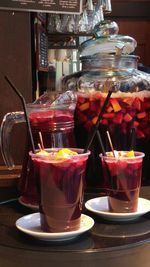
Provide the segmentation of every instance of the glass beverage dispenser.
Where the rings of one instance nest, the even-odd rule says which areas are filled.
[[[62,84],[64,90],[73,90],[77,92],[77,104],[75,114],[75,131],[77,146],[81,147],[85,147],[89,136],[97,120],[100,111],[109,90],[113,91],[109,102],[102,118],[99,130],[105,146],[106,151],[110,150],[107,140],[106,131],[109,130],[115,150],[126,150],[131,149],[131,132],[135,132],[135,137],[133,146],[133,150],[142,151],[145,153],[142,184],[150,184],[150,153],[149,149],[150,145],[150,75],[138,70],[138,62],[139,58],[133,54],[136,46],[136,41],[132,38],[128,36],[123,36],[118,34],[118,28],[114,22],[108,21],[101,21],[94,29],[94,37],[82,43],[79,49],[80,57],[82,64],[82,70],[76,73],[64,77]],[[101,163],[98,154],[102,152],[100,146],[96,137],[90,149],[91,153],[88,164],[86,179],[87,187],[98,187],[105,188],[104,180],[102,176]]]

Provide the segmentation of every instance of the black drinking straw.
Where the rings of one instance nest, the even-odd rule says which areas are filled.
[[[5,80],[7,81],[10,86],[15,92],[19,97],[21,100],[23,106],[24,114],[27,125],[28,132],[30,137],[32,148],[32,152],[35,153],[35,148],[33,138],[30,124],[27,113],[26,104],[24,97],[22,95],[10,80],[7,76],[4,76]]]
[[[104,112],[109,100],[112,93],[112,91],[109,91],[106,98],[104,103],[100,112],[96,123],[93,131],[86,146],[84,150],[84,153],[86,153],[90,147],[92,143],[98,129],[100,124],[100,122],[102,118]]]
[[[135,128],[133,127],[131,128],[130,141],[130,145],[129,150],[134,150],[135,146]]]
[[[100,145],[102,150],[102,154],[103,156],[107,156],[106,151],[105,151],[101,136],[100,132],[97,130],[96,134],[97,134],[98,141]],[[103,159],[103,163],[105,164],[105,169],[107,173],[108,177],[109,180],[112,188],[113,188],[112,184],[113,186],[112,176],[111,176],[109,168],[107,163],[105,159]]]
[[[98,141],[102,150],[103,157],[104,156],[106,156],[106,154],[104,146],[102,140],[101,135],[98,129],[97,132],[96,131]]]

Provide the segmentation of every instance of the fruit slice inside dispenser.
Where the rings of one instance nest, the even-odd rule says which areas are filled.
[[[149,126],[148,122],[150,121],[150,94],[144,93],[142,99],[140,93],[122,93],[116,94],[118,93],[113,93],[109,103],[108,102],[107,108],[103,116],[101,123],[103,125],[108,125],[109,130],[115,132],[119,123],[120,125],[119,131],[123,134],[127,132],[130,128],[134,126],[136,128],[137,138],[143,138],[148,135],[150,136],[150,134],[148,130]],[[106,97],[106,93],[96,92],[92,92],[92,94],[88,93],[89,94],[78,94],[78,98],[75,116],[75,118],[77,125],[81,125],[86,128],[89,132],[95,123]]]

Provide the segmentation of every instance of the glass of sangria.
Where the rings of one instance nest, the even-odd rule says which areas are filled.
[[[108,198],[108,205],[110,212],[125,213],[136,212],[138,207],[138,201],[141,184],[142,168],[142,162],[145,155],[141,152],[125,151],[115,151],[115,157],[112,152],[106,152],[106,155],[99,154],[102,162],[103,173],[107,190]]]
[[[62,149],[56,148],[50,149],[34,154],[31,151],[30,154],[34,167],[35,172],[38,178],[38,184],[40,199],[40,205],[39,203],[41,226],[42,230],[48,232],[60,232],[73,231],[79,229],[80,225],[80,220],[82,208],[84,187],[84,178],[87,160],[90,152],[84,153],[83,149],[71,148],[66,148]]]

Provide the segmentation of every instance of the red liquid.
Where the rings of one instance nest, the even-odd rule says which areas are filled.
[[[107,185],[108,201],[110,211],[115,212],[119,212],[123,213],[128,212],[133,212],[137,211],[138,200],[141,183],[142,165],[142,158],[140,159],[133,158],[129,158],[117,160],[110,159],[105,157],[105,160],[102,160],[102,163],[104,178]]]
[[[39,130],[42,134],[44,147],[50,148],[51,147],[74,147],[75,143],[73,131],[74,124],[72,111],[65,111],[49,110],[51,111],[35,112],[30,113],[29,118],[31,125],[34,142],[36,149],[39,142],[40,144],[39,135]],[[35,173],[34,175],[35,170],[29,155],[29,151],[32,150],[28,140],[24,159],[20,183],[19,188],[22,203],[29,206],[38,206],[39,202],[39,194],[37,190],[37,181]]]
[[[150,155],[149,151],[150,141],[150,96],[147,92],[143,95],[140,93],[135,94],[133,93],[128,93],[120,94],[121,98],[118,93],[113,95],[108,104],[105,112],[101,121],[100,130],[105,147],[106,151],[110,150],[108,143],[107,144],[106,130],[109,130],[114,147],[117,150],[128,150],[130,143],[130,136],[131,128],[134,127],[136,131],[136,142],[133,150],[141,151],[145,153],[142,184],[150,184],[149,174],[150,170]],[[77,146],[83,148],[87,143],[88,137],[96,122],[100,111],[107,95],[100,92],[96,92],[91,94],[78,94],[78,100],[75,115],[75,132],[76,136]],[[101,166],[99,163],[99,153],[102,152],[97,139],[96,136],[90,149],[92,153],[91,154],[87,168],[87,172],[86,176],[87,186],[92,186],[105,187],[102,176],[102,171]]]
[[[47,232],[57,232],[72,231],[77,230],[80,226],[80,219],[82,207],[83,197],[84,178],[87,156],[82,156],[75,159],[70,159],[59,161],[54,161],[50,160],[44,161],[44,159],[37,158],[33,158],[36,169],[39,173],[39,186],[41,198],[40,199],[40,203],[41,225],[42,229]]]

